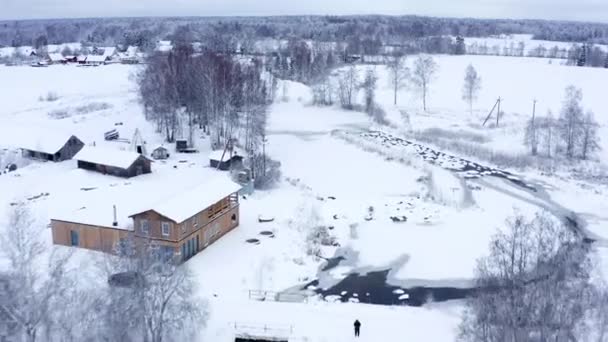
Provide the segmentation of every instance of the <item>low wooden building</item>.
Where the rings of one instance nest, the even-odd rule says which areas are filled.
[[[134,152],[117,150],[98,147],[85,147],[74,157],[78,162],[78,167],[87,170],[127,178],[134,177],[139,175],[151,173],[151,160],[144,156]]]
[[[166,254],[182,261],[187,260],[235,228],[239,225],[239,211],[238,192],[241,187],[226,176],[212,178],[202,184],[190,188],[185,192],[179,192],[172,197],[147,205],[143,206],[133,199],[125,200],[119,211],[125,211],[124,206],[129,205],[140,208],[130,214],[117,216],[115,210],[113,217],[110,203],[100,209],[88,207],[71,212],[58,215],[51,220],[51,225],[54,244],[70,246],[111,253],[115,252],[118,245],[128,239],[151,241],[165,250]],[[142,202],[148,200],[154,193],[137,193]]]
[[[165,160],[169,158],[170,154],[168,150],[168,149],[163,146],[159,146],[152,151],[151,157],[156,160]]]
[[[233,168],[238,167],[242,165],[243,157],[240,153],[236,151],[231,151],[218,150],[211,152],[209,157],[210,163],[210,167],[218,169],[223,171],[227,171]]]
[[[32,134],[37,137],[30,139],[25,138],[20,144],[23,156],[27,158],[58,162],[71,159],[84,147],[84,143],[74,135],[57,135],[50,132],[40,132],[40,134]]]

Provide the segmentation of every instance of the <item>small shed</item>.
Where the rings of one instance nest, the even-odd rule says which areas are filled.
[[[22,151],[22,155],[27,158],[58,162],[71,159],[83,148],[84,143],[74,135],[61,136],[63,135],[55,135],[49,132],[42,134],[36,134],[37,138],[33,139],[26,139],[19,145]]]
[[[169,158],[170,154],[168,150],[168,149],[163,146],[158,146],[160,147],[155,148],[152,153],[151,155],[153,159],[158,160],[165,160]]]
[[[140,154],[133,152],[97,147],[85,147],[74,157],[78,162],[78,168],[116,176],[128,178],[144,174],[151,173],[151,160]]]
[[[221,150],[212,151],[209,156],[210,162],[210,166],[224,171],[228,171],[232,168],[238,167],[242,165],[243,157],[240,153],[234,150],[233,151]]]

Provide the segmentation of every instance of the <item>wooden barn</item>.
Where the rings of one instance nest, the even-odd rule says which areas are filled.
[[[147,210],[132,215],[135,236],[141,238],[150,238],[156,241],[163,241],[163,245],[177,255],[184,261],[190,258],[238,226],[239,222],[239,213],[238,192],[241,187],[226,177],[217,177],[193,188],[189,191],[175,196],[152,206]]]
[[[151,173],[151,161],[144,156],[134,152],[96,147],[85,147],[74,157],[78,162],[78,168],[121,177],[129,178],[144,174]]]
[[[83,148],[84,143],[74,135],[56,135],[49,132],[40,132],[40,134],[32,134],[37,137],[33,139],[24,139],[20,144],[20,148],[24,157],[34,159],[58,162],[71,159]]]
[[[51,220],[52,235],[54,244],[82,248],[109,253],[116,253],[116,246],[130,238],[135,241],[150,240],[165,250],[165,254],[184,262],[235,228],[239,225],[239,210],[238,193],[240,186],[224,176],[208,178],[204,183],[177,190],[173,186],[158,184],[159,191],[145,192],[129,188],[113,188],[107,191],[129,191],[121,194],[111,193],[119,196],[109,196],[102,194],[86,203],[79,201],[77,206],[83,206],[73,211],[56,213]],[[111,203],[99,203],[108,197],[120,202],[115,206]],[[95,192],[90,192],[90,196],[95,196]],[[168,195],[167,190],[173,195]]]
[[[236,151],[222,150],[217,150],[210,153],[209,157],[210,163],[210,167],[218,169],[223,171],[227,171],[233,168],[238,167],[242,165],[243,157],[240,153]]]

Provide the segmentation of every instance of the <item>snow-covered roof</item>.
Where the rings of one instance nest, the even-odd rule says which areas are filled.
[[[209,155],[209,160],[219,161],[221,160],[222,162],[230,160],[233,156],[243,156],[243,154],[237,149],[236,148],[233,152],[231,157],[230,152],[231,151],[226,151],[225,154],[223,149],[212,151]]]
[[[27,135],[27,137],[22,136],[18,143],[20,148],[27,150],[35,151],[50,154],[54,154],[61,150],[72,136],[67,134],[59,134],[48,132],[41,133],[39,134],[32,133]]]
[[[49,59],[54,62],[59,62],[65,60],[64,56],[62,54],[58,53],[49,53]]]
[[[165,217],[169,218],[177,223],[181,223],[190,218],[226,197],[241,190],[241,186],[231,180],[222,174],[209,178],[203,183],[192,188],[185,192],[180,193],[169,199],[158,203],[150,207],[148,210],[152,210]]]
[[[110,166],[126,169],[130,167],[139,158],[143,156],[135,152],[99,147],[83,147],[79,153],[74,158],[74,159],[95,164]]]
[[[138,47],[136,46],[129,46],[125,52],[125,55],[128,57],[136,57],[136,55],[138,51]]]
[[[157,48],[156,46],[157,51],[164,52],[168,52],[172,50],[173,49],[172,42],[170,41],[159,41],[157,44]]]
[[[103,55],[90,55],[86,57],[86,62],[94,62],[92,63],[99,62],[105,62],[107,58],[107,56]]]
[[[77,57],[77,61],[80,62],[85,62],[87,60],[87,56],[85,55],[81,55]]]
[[[103,49],[105,50],[104,51],[103,56],[110,57],[116,54],[116,48],[114,47],[107,47]]]

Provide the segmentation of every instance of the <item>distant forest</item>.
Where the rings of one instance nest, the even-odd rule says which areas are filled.
[[[485,37],[502,34],[532,34],[535,39],[597,44],[608,44],[608,24],[535,20],[500,20],[441,18],[410,16],[283,16],[279,17],[202,17],[180,18],[121,18],[0,21],[0,46],[40,46],[73,42],[81,42],[85,44],[106,46],[119,44],[139,46],[144,51],[152,49],[158,40],[174,40],[183,39],[218,45],[235,45],[268,38],[279,39],[310,39],[320,42],[330,42],[359,43],[366,46],[398,45],[422,38],[445,36]],[[213,46],[219,50],[223,47]]]

